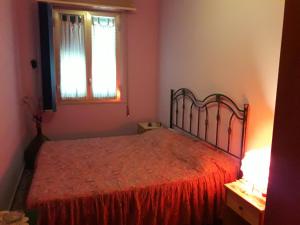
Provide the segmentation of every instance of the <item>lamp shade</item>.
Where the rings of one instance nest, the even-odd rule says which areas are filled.
[[[246,181],[255,186],[255,188],[259,190],[262,193],[266,193],[268,184],[269,173],[270,161],[270,156],[271,152],[270,148],[263,148],[261,149],[254,149],[247,152],[244,159],[242,161],[242,165],[241,169],[243,172],[243,177]]]

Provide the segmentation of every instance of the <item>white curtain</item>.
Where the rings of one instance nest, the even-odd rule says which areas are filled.
[[[84,37],[84,27],[82,19],[78,16],[62,15],[61,37],[60,56],[60,90],[62,99],[79,99],[87,97],[86,76],[85,46]]]
[[[117,95],[117,90],[116,83],[117,85],[116,66],[116,22],[114,17],[93,17],[92,20],[93,21],[92,26],[92,92],[94,98],[115,98]]]

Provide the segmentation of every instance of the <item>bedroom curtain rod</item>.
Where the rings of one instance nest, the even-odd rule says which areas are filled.
[[[76,22],[81,23],[82,21],[82,16],[78,15],[64,14],[61,15],[61,20],[65,22],[69,20],[71,23],[75,23]]]
[[[90,0],[86,1],[82,0],[35,0],[38,2],[42,2],[51,4],[55,6],[66,6],[83,9],[98,10],[110,11],[125,12],[132,12],[136,11],[136,10],[135,6],[131,0],[122,0],[111,2],[113,1],[105,0]]]

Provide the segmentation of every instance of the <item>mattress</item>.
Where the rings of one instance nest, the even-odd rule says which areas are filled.
[[[239,162],[225,153],[217,151],[204,143],[166,129],[162,128],[139,135],[72,140],[46,142],[42,147],[37,160],[36,169],[27,200],[27,208],[38,211],[40,225],[139,225],[150,225],[161,224],[166,225],[211,224],[221,216],[224,193],[223,184],[235,180],[239,167]]]

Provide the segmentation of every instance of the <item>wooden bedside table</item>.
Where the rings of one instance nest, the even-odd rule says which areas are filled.
[[[139,134],[155,129],[162,127],[161,123],[159,122],[141,122],[139,123],[138,124],[138,131],[137,131]]]
[[[234,216],[231,215],[231,219],[237,221],[241,219],[248,222],[243,224],[259,225],[263,225],[264,220],[265,204],[265,198],[246,193],[243,189],[243,184],[239,180],[228,184],[225,184],[226,196],[225,202],[227,207],[231,209],[236,214],[240,217],[236,219],[232,219]],[[224,218],[224,225],[232,225],[235,223],[232,221],[228,221],[228,217],[225,213]],[[228,214],[231,212],[227,210]],[[237,224],[241,224],[240,222]]]

